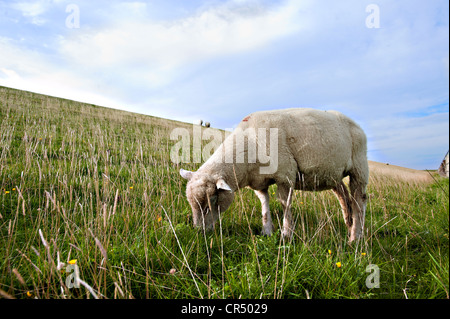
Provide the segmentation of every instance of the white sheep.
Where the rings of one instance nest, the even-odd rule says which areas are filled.
[[[201,119],[197,121],[196,124],[202,126],[203,122],[203,120]]]
[[[210,126],[210,122],[205,121],[207,122],[205,122],[205,127],[209,128]]]
[[[231,133],[211,157],[195,172],[180,170],[181,176],[187,180],[186,195],[193,212],[193,225],[208,229],[212,229],[219,216],[223,212],[229,207],[233,200],[235,190],[248,186],[253,189],[261,202],[263,226],[262,234],[268,235],[272,234],[273,226],[269,208],[269,199],[268,186],[277,183],[277,196],[284,209],[282,232],[283,238],[291,238],[293,234],[293,223],[289,204],[291,189],[310,191],[333,190],[341,205],[343,216],[349,231],[349,242],[362,237],[366,204],[366,190],[369,174],[367,155],[366,137],[362,129],[351,119],[336,111],[322,111],[311,109],[296,108],[291,109],[255,112],[244,118],[233,133]],[[270,149],[270,143],[277,143],[277,169],[263,175],[260,169],[267,166],[260,160],[237,161],[238,155],[242,155],[238,150],[238,135],[251,129],[266,130],[278,128],[277,139],[269,143],[259,135],[252,140],[251,133],[247,137],[247,142],[244,146],[244,152],[250,159],[252,143],[263,149],[266,143],[266,151]],[[233,161],[224,160],[224,154],[232,148]],[[350,175],[349,191],[341,179]]]

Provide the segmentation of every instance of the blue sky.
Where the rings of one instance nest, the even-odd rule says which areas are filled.
[[[38,0],[34,1],[0,1],[0,85],[22,89],[125,110],[191,122],[201,118],[210,121],[215,128],[232,129],[246,114],[259,110],[293,107],[308,107],[339,110],[353,118],[363,127],[368,137],[368,159],[418,169],[436,169],[449,147],[449,1],[391,0],[319,0],[287,0],[271,1],[265,0],[123,1],[89,1]],[[379,10],[379,28],[369,28],[366,22],[375,12],[365,10],[373,3]],[[66,11],[72,4],[79,10],[79,28],[72,28],[74,11]]]

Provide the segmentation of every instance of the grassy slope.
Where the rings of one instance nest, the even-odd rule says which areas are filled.
[[[371,161],[369,161],[369,166],[371,174],[375,176],[377,175],[391,178],[400,181],[408,183],[429,183],[433,182],[433,175],[427,171],[423,171],[411,169],[389,164],[382,163]]]
[[[422,175],[416,171],[402,174],[403,178],[387,173],[383,164],[373,162],[367,211],[365,239],[357,246],[347,246],[346,231],[337,201],[330,192],[312,193],[295,192],[293,211],[298,220],[294,243],[281,243],[277,224],[275,236],[261,237],[260,203],[249,189],[241,190],[227,213],[223,215],[214,233],[204,234],[191,228],[191,212],[184,196],[185,182],[178,175],[178,167],[170,161],[170,131],[176,127],[191,128],[188,124],[94,106],[56,98],[0,87],[0,179],[2,190],[0,196],[0,296],[23,298],[83,298],[94,296],[112,298],[307,298],[449,298],[449,236],[448,180],[438,178],[436,183],[412,178],[408,173]],[[70,289],[66,285],[67,274],[63,268],[74,258],[80,270],[80,277],[88,285]],[[376,264],[380,270],[380,288],[367,288],[365,284],[368,264]],[[272,200],[271,207],[275,221],[281,216],[281,206]],[[184,168],[195,169],[201,164],[188,164]]]

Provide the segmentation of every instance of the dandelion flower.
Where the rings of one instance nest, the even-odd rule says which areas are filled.
[[[9,194],[10,192],[9,191],[5,191],[5,194]]]
[[[332,251],[331,253],[331,250],[328,250],[328,254],[331,255]]]
[[[366,256],[366,253],[364,252],[361,253],[362,256]]]
[[[78,259],[73,259],[68,262],[68,263],[72,265],[76,264],[77,260]]]
[[[341,262],[337,262],[336,265],[338,268],[341,268],[342,265]]]
[[[158,216],[157,220],[159,223],[162,219],[162,217],[160,216]]]
[[[12,191],[15,191],[17,189],[13,188]]]
[[[32,292],[31,291],[27,291],[26,294],[28,297],[32,297]]]
[[[133,186],[128,187],[132,190],[133,188]]]

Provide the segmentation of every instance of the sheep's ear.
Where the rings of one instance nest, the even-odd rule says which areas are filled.
[[[183,169],[180,169],[180,174],[184,179],[189,180],[191,179],[194,173],[192,171],[188,171]]]
[[[232,191],[231,187],[221,178],[216,182],[217,189],[227,190],[228,191]]]

